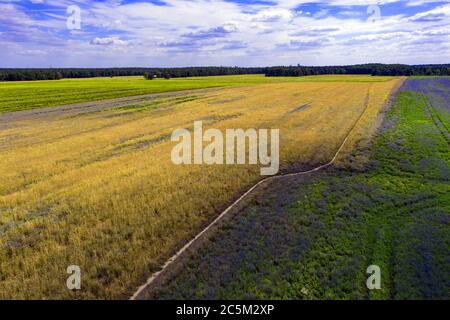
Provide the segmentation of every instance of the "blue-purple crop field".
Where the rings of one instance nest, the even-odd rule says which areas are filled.
[[[450,78],[409,78],[386,115],[382,126],[368,151],[370,160],[363,170],[350,168],[333,168],[317,174],[273,185],[255,199],[248,207],[225,222],[214,236],[207,240],[164,285],[154,290],[151,297],[162,299],[255,299],[450,299],[450,163],[449,140]],[[369,275],[365,272],[370,264],[381,268],[381,290],[369,290],[365,284]]]

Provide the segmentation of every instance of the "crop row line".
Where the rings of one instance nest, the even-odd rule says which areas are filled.
[[[424,98],[425,105],[427,108],[433,122],[448,144],[450,144],[449,140],[450,132],[446,125],[442,120],[438,113],[435,109],[432,104],[426,96],[423,96]],[[442,127],[444,128],[446,132],[442,129]]]

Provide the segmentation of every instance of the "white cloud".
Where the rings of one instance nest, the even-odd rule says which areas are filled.
[[[292,11],[285,9],[269,9],[265,10],[262,10],[255,14],[252,19],[254,21],[270,22],[282,20],[289,20],[293,18],[293,14]]]
[[[101,38],[97,37],[90,41],[92,42],[89,43],[96,45],[121,45],[119,46],[127,45],[130,43],[127,41],[122,40],[116,37],[109,37]]]
[[[21,52],[20,53],[24,55],[46,55],[47,53],[47,52],[42,50],[36,49],[29,49],[25,50]]]

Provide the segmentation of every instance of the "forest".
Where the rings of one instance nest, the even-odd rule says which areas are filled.
[[[283,66],[266,68],[265,76],[303,76],[316,75],[339,74],[369,74],[375,76],[450,76],[450,64],[434,65],[414,65],[392,64],[363,64],[359,65],[337,66],[321,66],[317,67],[299,66]]]
[[[209,76],[234,75],[251,74],[264,74],[267,68],[250,68],[228,67],[185,67],[183,68],[54,68],[48,69],[30,68],[8,69],[0,69],[0,81],[21,81],[44,80],[57,80],[65,78],[82,78],[105,77],[130,76],[145,76],[149,79],[148,75],[153,75],[162,78],[179,78],[186,77]]]
[[[30,68],[20,68],[0,69],[0,81],[21,81],[44,80],[57,80],[65,78],[82,78],[105,77],[128,76],[144,76],[148,79],[159,78],[178,78],[204,76],[238,75],[249,74],[264,74],[268,77],[274,77],[278,76],[289,77],[307,76],[312,75],[347,74],[369,74],[375,76],[450,76],[450,64],[432,65],[375,64],[363,64],[359,65],[335,66],[303,66],[299,65],[295,66],[259,67],[191,67],[169,68],[52,68],[48,69]]]

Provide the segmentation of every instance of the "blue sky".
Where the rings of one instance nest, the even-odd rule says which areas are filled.
[[[215,65],[260,66],[285,65],[325,65],[367,63],[373,62],[418,64],[437,63],[450,63],[450,1],[412,0],[397,1],[353,0],[308,1],[296,0],[104,0],[100,1],[74,0],[0,0],[0,67],[73,67],[180,66]],[[79,7],[80,12],[79,27],[76,13]]]

